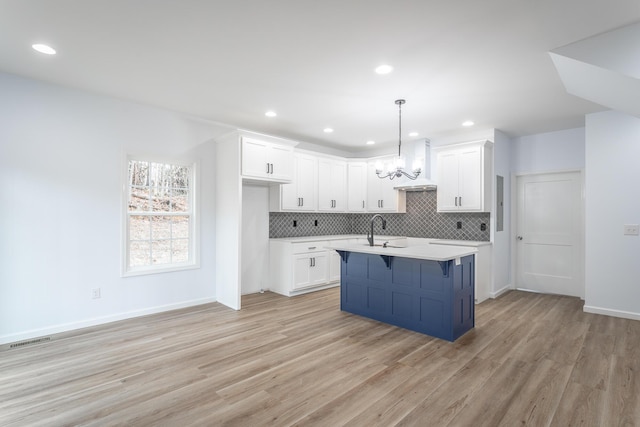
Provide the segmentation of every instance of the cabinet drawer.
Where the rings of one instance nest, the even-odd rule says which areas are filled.
[[[313,242],[308,242],[292,243],[292,253],[297,254],[310,252],[314,252],[325,251],[325,247],[328,246],[328,241],[311,241]]]

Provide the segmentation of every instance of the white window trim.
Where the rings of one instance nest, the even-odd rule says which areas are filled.
[[[121,220],[122,224],[121,231],[121,277],[131,277],[196,269],[200,269],[200,230],[199,209],[200,187],[199,183],[200,173],[200,161],[196,161],[173,158],[159,158],[155,156],[129,155],[124,153],[121,180],[122,186],[121,203],[122,209]],[[153,266],[136,267],[132,269],[128,268],[129,260],[129,232],[128,209],[129,195],[128,172],[129,162],[135,160],[192,167],[191,186],[190,190],[192,207],[191,235],[189,251],[193,255],[191,260],[185,263]]]

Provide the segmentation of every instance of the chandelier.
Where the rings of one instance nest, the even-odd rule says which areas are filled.
[[[376,163],[376,173],[378,177],[382,179],[387,178],[391,180],[404,176],[412,180],[415,180],[421,172],[420,164],[415,164],[411,173],[404,170],[405,166],[405,161],[401,154],[401,137],[402,133],[401,122],[401,110],[402,106],[406,101],[403,99],[399,99],[394,102],[398,105],[399,113],[399,132],[398,155],[393,162],[387,165],[386,171],[383,170],[383,166],[381,162]]]

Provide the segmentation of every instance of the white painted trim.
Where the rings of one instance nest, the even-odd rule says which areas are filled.
[[[125,312],[68,323],[60,324],[38,329],[34,329],[12,334],[0,336],[0,345],[46,336],[50,335],[109,323],[122,320],[154,314],[184,308],[216,302],[216,298],[202,298],[200,299],[192,300],[176,303]]]
[[[173,160],[166,157],[132,155],[122,150],[121,155],[121,207],[122,211],[121,220],[121,245],[120,274],[122,278],[153,274],[164,273],[200,268],[200,190],[200,169],[201,163],[199,159],[187,159],[175,156]],[[192,220],[190,225],[189,250],[192,255],[190,260],[184,263],[174,263],[158,265],[149,265],[135,268],[129,266],[129,217],[131,213],[128,209],[129,193],[129,177],[128,173],[130,161],[141,161],[186,166],[191,167],[189,197],[190,211],[186,213],[175,213],[179,216],[190,216]],[[150,216],[158,214],[158,212],[143,211],[138,214]],[[172,214],[167,212],[159,212],[159,214],[164,216]]]
[[[620,310],[616,310],[605,308],[584,305],[582,310],[587,313],[590,313],[603,315],[634,320],[640,320],[640,313],[630,312]]]
[[[494,292],[490,292],[490,297],[493,299],[497,298],[503,294],[510,290],[512,290],[515,288],[510,284],[508,284],[508,285]]]

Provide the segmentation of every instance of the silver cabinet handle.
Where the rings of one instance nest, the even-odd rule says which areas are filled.
[[[270,164],[268,163],[266,163],[267,168],[266,169],[266,173],[269,174],[270,172]]]
[[[365,202],[363,199],[362,203],[362,207],[364,210],[365,206]]]
[[[457,195],[454,199],[455,203],[455,206],[458,206],[458,199]]]
[[[462,198],[460,195],[459,200],[459,206],[462,206]]]

